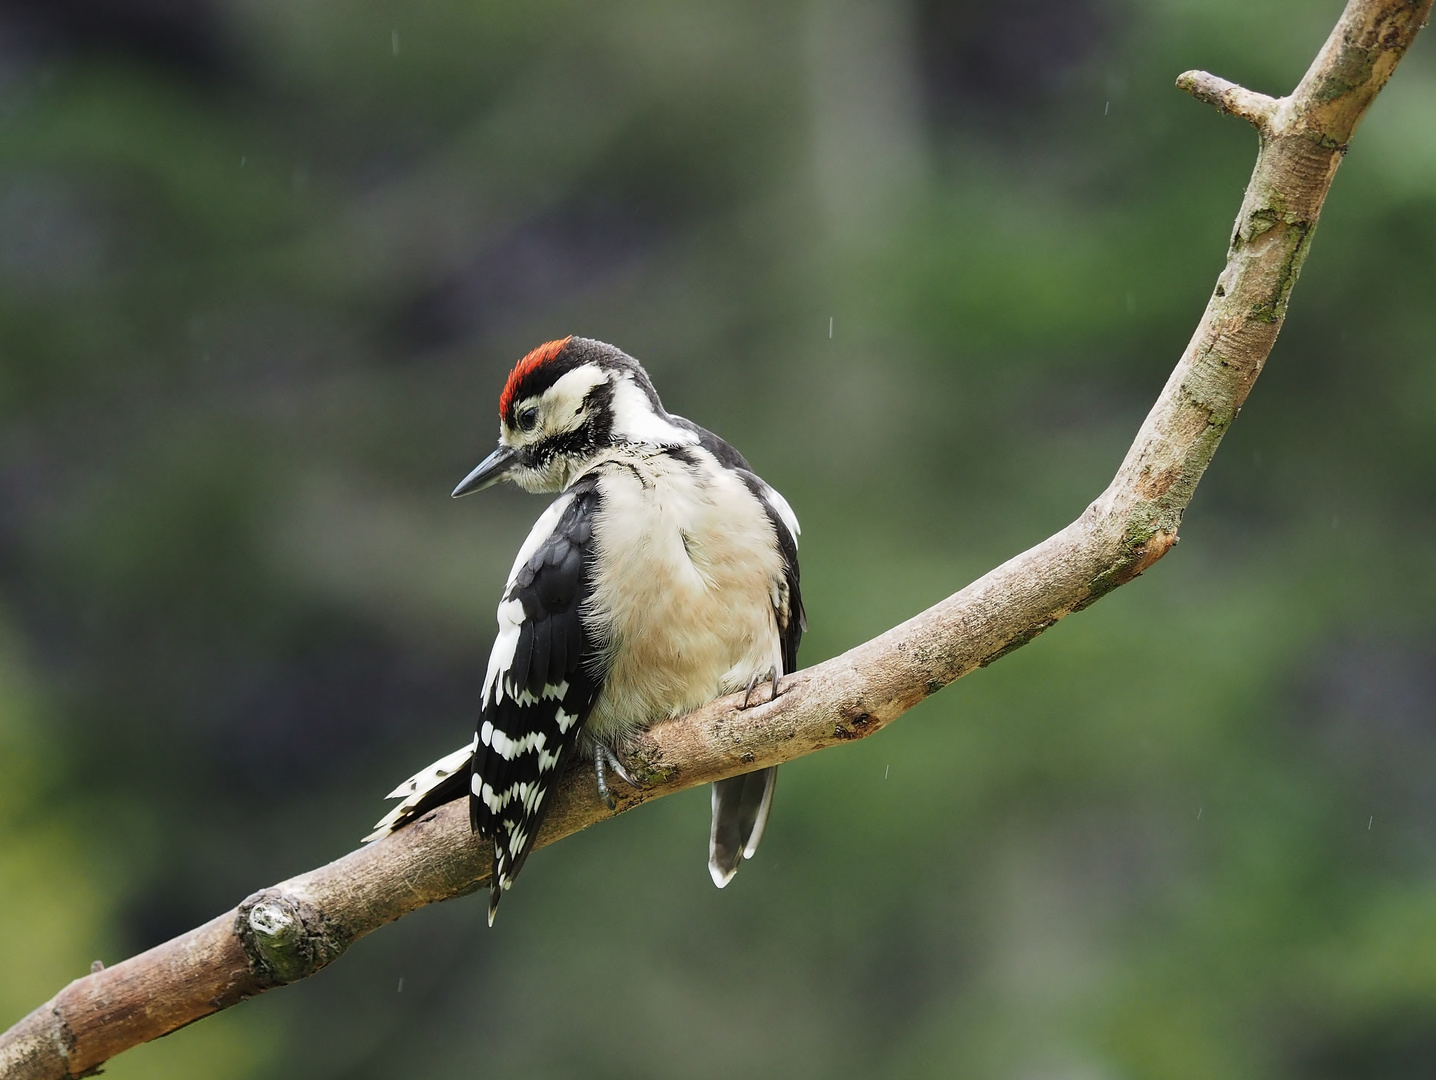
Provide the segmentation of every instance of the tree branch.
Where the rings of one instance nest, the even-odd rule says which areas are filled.
[[[1223,112],[1237,115],[1247,120],[1260,130],[1265,130],[1279,101],[1266,95],[1251,91],[1241,86],[1203,71],[1184,72],[1177,80],[1177,86],[1201,100],[1213,105]]]
[[[1262,143],[1222,271],[1201,321],[1111,484],[1074,523],[926,611],[840,656],[790,676],[778,700],[740,713],[734,696],[641,734],[621,749],[646,785],[641,792],[620,792],[619,814],[645,801],[872,734],[943,686],[1023,645],[1059,620],[1136,577],[1175,545],[1182,514],[1229,424],[1234,420],[1276,339],[1327,191],[1356,125],[1428,17],[1432,0],[1353,0],[1293,95],[1273,100],[1202,72],[1181,75],[1179,87],[1258,126]],[[59,1080],[91,1074],[113,1055],[269,989],[305,977],[332,961],[361,936],[426,904],[466,894],[488,883],[492,851],[474,842],[462,802],[449,804],[401,832],[250,897],[237,908],[170,942],[73,982],[0,1037],[0,1075],[9,1080]],[[614,815],[599,800],[586,767],[571,767],[537,841],[540,847]]]

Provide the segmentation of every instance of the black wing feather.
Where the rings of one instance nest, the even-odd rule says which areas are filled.
[[[715,884],[722,888],[732,877],[744,857],[752,854],[758,843],[772,800],[777,770],[776,766],[718,781],[713,787],[709,866]],[[778,511],[781,497],[744,464],[729,464],[763,508],[773,529],[781,558],[784,590],[774,610],[782,649],[783,675],[796,671],[799,644],[806,629],[806,617],[801,597],[796,536]],[[714,452],[706,440],[702,445]],[[720,444],[716,436],[709,437]]]
[[[501,606],[501,628],[495,651],[507,648],[506,632],[514,642],[512,662],[491,671],[486,683],[471,773],[470,808],[473,828],[494,844],[495,864],[490,906],[490,919],[503,889],[512,884],[532,848],[556,783],[603,684],[583,620],[584,605],[592,589],[592,521],[599,499],[596,480],[580,481],[565,495],[570,501],[547,537],[512,577]],[[523,612],[514,626],[512,602],[517,602]]]
[[[742,471],[750,471],[751,467],[742,454],[719,436],[684,417],[669,414],[668,418],[671,423],[696,435],[701,446],[710,453],[726,468]]]
[[[781,558],[786,592],[786,605],[777,609],[776,613],[783,653],[784,675],[796,671],[798,647],[807,628],[805,609],[802,602],[796,538],[767,496],[770,487],[754,473],[746,469],[737,469],[736,472],[765,510],[775,534]]]

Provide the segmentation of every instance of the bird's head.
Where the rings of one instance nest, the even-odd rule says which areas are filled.
[[[561,491],[605,450],[622,443],[667,446],[697,442],[697,435],[675,424],[663,408],[649,378],[637,361],[612,345],[572,336],[543,344],[523,357],[512,370],[501,394],[499,446],[457,486],[452,495],[459,497],[508,479],[529,492]]]

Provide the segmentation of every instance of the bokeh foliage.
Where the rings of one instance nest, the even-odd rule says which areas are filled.
[[[507,491],[452,504],[445,494],[493,442],[494,402],[508,364],[537,342],[572,331],[613,341],[645,360],[669,407],[725,434],[787,495],[802,519],[809,663],[866,639],[1066,523],[1104,486],[1205,304],[1256,147],[1251,131],[1174,91],[1175,74],[1199,66],[1272,94],[1293,86],[1340,11],[1334,0],[746,4],[263,0],[208,5],[72,0],[0,7],[0,897],[0,1023],[10,1023],[73,977],[189,928],[262,886],[345,852],[382,809],[375,796],[468,736],[502,575],[541,502]],[[1354,140],[1272,361],[1191,507],[1180,548],[1141,580],[927,703],[882,736],[787,766],[762,854],[721,894],[704,872],[705,794],[665,800],[535,856],[493,932],[471,900],[438,906],[373,936],[325,973],[116,1059],[111,1077],[540,1076],[1417,1077],[1436,1069],[1436,363],[1436,45],[1420,40]]]

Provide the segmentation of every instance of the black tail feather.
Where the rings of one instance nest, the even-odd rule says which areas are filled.
[[[722,888],[732,879],[743,859],[752,857],[760,841],[771,805],[777,770],[775,766],[717,782],[713,785],[709,867],[715,885]]]

